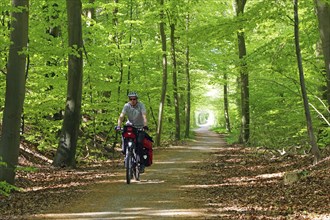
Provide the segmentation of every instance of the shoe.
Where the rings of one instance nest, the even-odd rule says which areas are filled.
[[[140,165],[139,169],[140,173],[144,173],[145,167],[144,165]]]

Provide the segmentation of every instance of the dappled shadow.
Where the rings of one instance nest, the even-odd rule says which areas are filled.
[[[285,172],[308,167],[312,159],[308,156],[297,156],[289,158],[281,158],[275,159],[265,155],[258,154],[254,149],[246,148],[238,146],[226,146],[221,148],[207,160],[202,163],[194,167],[205,172],[197,172],[199,178],[193,175],[190,179],[192,184],[182,186],[192,194],[198,194],[200,201],[208,201],[205,205],[209,210],[221,219],[313,219],[309,216],[318,216],[322,219],[326,219],[330,216],[329,207],[330,197],[328,193],[330,185],[330,180],[322,181],[322,179],[309,176],[292,185],[285,185],[283,181],[283,176]]]
[[[26,219],[26,216],[36,213],[42,212],[45,208],[60,206],[73,198],[76,198],[88,191],[88,187],[92,184],[98,184],[109,181],[109,179],[115,179],[122,175],[119,168],[119,161],[110,161],[89,166],[81,166],[77,169],[55,169],[48,166],[39,166],[38,171],[32,172],[18,171],[17,173],[16,186],[20,188],[20,191],[16,192],[12,192],[11,196],[6,198],[0,198],[0,211],[1,209],[0,219]]]
[[[29,174],[29,178],[20,177],[19,182],[24,192],[13,194],[15,210],[21,210],[21,216],[25,219],[172,219],[310,219],[316,216],[320,219],[327,219],[330,201],[328,193],[330,186],[330,178],[323,173],[329,170],[324,168],[321,172],[312,173],[295,184],[285,185],[283,181],[284,172],[309,167],[311,161],[310,157],[275,158],[271,155],[263,154],[251,148],[245,148],[238,145],[226,145],[222,136],[203,129],[196,130],[196,140],[190,141],[187,145],[173,146],[154,150],[154,164],[146,169],[146,173],[142,174],[140,181],[133,181],[128,185],[125,180],[125,170],[121,160],[111,164],[86,167],[75,170],[58,170]],[[13,216],[8,215],[1,219],[9,219]],[[47,208],[47,202],[52,204]]]
[[[197,209],[156,209],[139,207],[132,209],[126,209],[124,208],[118,211],[100,212],[90,212],[72,213],[50,214],[40,215],[31,217],[31,219],[41,218],[48,219],[160,219],[167,218],[192,219],[196,218],[201,219],[214,216],[213,214],[205,214],[205,210]]]

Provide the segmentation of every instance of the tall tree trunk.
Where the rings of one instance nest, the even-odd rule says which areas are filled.
[[[87,27],[91,27],[95,25],[92,21],[91,23],[92,19],[94,22],[96,19],[96,14],[95,5],[94,7],[95,0],[88,0],[89,4],[93,6],[85,9],[85,14],[88,19],[87,23]],[[93,108],[92,112],[93,112],[92,120],[93,140],[93,147],[96,147],[97,137],[97,127],[96,118],[97,110]],[[94,91],[92,79],[90,75],[87,77],[87,81],[89,85],[89,92],[90,102],[91,106],[95,106],[94,103],[94,95],[93,91]],[[91,68],[92,64],[89,60],[89,58],[88,53],[86,49],[86,45],[89,45],[93,43],[93,39],[89,37],[86,37],[84,41],[85,41],[84,45],[83,46],[86,62],[86,64],[87,62]],[[87,157],[89,155],[90,151],[88,146],[86,146]],[[88,35],[92,34],[89,30]]]
[[[185,65],[185,69],[187,84],[186,91],[187,97],[185,109],[185,138],[189,138],[190,136],[190,125],[191,107],[191,90],[190,71],[190,56],[188,36],[187,35],[186,49],[185,58],[186,60]],[[189,20],[189,15],[188,13],[186,20],[186,31],[188,34],[189,30],[189,26],[190,18]]]
[[[160,33],[162,45],[162,87],[160,104],[159,109],[158,120],[158,124],[156,138],[156,143],[155,141],[156,146],[160,146],[162,127],[163,119],[163,115],[165,102],[167,86],[167,64],[166,43],[165,24],[164,19],[165,21],[164,8],[163,10],[164,4],[164,0],[160,0]]]
[[[225,119],[226,129],[228,132],[231,132],[231,128],[230,121],[229,112],[228,95],[228,76],[226,72],[224,74],[224,80],[225,82],[223,87],[224,89],[224,115]]]
[[[81,0],[67,0],[66,3],[67,7],[68,23],[69,47],[73,52],[69,54],[68,61],[68,77],[67,96],[64,119],[59,144],[53,163],[54,166],[59,167],[75,167],[75,157],[79,130],[81,119],[81,107],[82,91],[83,69],[83,60],[82,53],[83,49],[81,16],[82,8]]]
[[[29,16],[28,14],[29,0],[12,0],[12,5],[15,9],[11,16],[11,26],[13,30],[10,36],[11,44],[9,49],[8,68],[6,79],[6,87],[5,104],[2,125],[2,132],[0,146],[0,157],[2,161],[6,163],[6,166],[0,166],[0,181],[5,181],[13,185],[15,181],[15,170],[18,163],[20,136],[21,114],[22,114],[25,95],[25,88],[26,78],[25,74],[26,66],[26,55],[28,39],[28,22]]]
[[[305,84],[304,74],[301,54],[299,36],[299,27],[298,6],[298,0],[293,0],[294,4],[294,34],[295,38],[296,54],[299,72],[300,82],[302,95],[304,106],[305,114],[307,125],[307,129],[310,141],[311,147],[311,151],[314,157],[314,164],[318,162],[319,161],[321,157],[319,149],[317,145],[316,140],[314,135],[312,121],[309,108],[308,99]]]
[[[130,54],[128,58],[127,75],[127,80],[128,88],[129,88],[129,86],[131,82],[131,66],[132,58],[131,54]],[[129,51],[131,52],[132,50],[132,31],[133,33],[132,26],[133,26],[131,22],[130,26],[129,41]],[[132,0],[130,0],[130,13],[129,11],[130,20],[133,20],[133,4]],[[127,94],[129,91],[129,89],[128,90],[127,88]]]
[[[319,27],[320,35],[322,43],[322,47],[324,58],[326,74],[326,95],[329,111],[330,109],[330,3],[323,0],[315,0],[316,9],[319,23]]]
[[[244,144],[248,144],[250,135],[250,123],[249,100],[249,78],[246,61],[245,60],[246,52],[245,37],[244,32],[242,26],[238,32],[237,31],[238,45],[238,52],[240,60],[241,60],[240,65],[240,78],[239,83],[240,81],[241,95],[241,130],[240,135],[239,142]],[[237,17],[242,16],[244,12],[244,8],[246,3],[246,0],[235,0],[235,9]]]
[[[115,33],[113,39],[117,47],[118,52],[117,54],[119,58],[119,64],[118,68],[120,75],[118,84],[117,95],[117,106],[119,106],[121,95],[121,88],[123,80],[124,74],[123,65],[123,61],[121,51],[120,53],[121,47],[121,42],[120,35],[118,32],[118,14],[119,10],[117,6],[119,2],[119,0],[114,0],[115,7],[113,11],[113,19],[112,21],[115,29]],[[117,111],[121,111],[122,110],[118,107]],[[127,82],[129,85],[129,78]],[[128,95],[128,90],[127,93]]]
[[[175,41],[175,24],[172,23],[170,27],[171,27],[171,37],[170,35],[171,43],[171,51],[173,67],[172,69],[173,83],[173,94],[174,98],[175,116],[175,129],[176,127],[175,136],[175,140],[180,140],[180,132],[181,134],[180,127],[180,115],[179,100],[178,95],[177,76],[177,67]]]

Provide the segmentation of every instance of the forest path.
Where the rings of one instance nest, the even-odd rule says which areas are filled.
[[[140,182],[134,181],[130,184],[126,184],[125,177],[125,170],[121,169],[109,180],[101,183],[97,183],[87,189],[87,193],[84,192],[82,197],[68,204],[64,204],[52,213],[35,215],[30,219],[164,219],[168,218],[175,219],[197,219],[212,218],[211,214],[205,209],[205,205],[198,202],[198,194],[191,193],[187,193],[187,187],[191,187],[189,179],[193,174],[197,176],[198,172],[204,171],[193,167],[201,162],[210,156],[209,152],[215,152],[226,144],[219,135],[209,131],[207,127],[196,129],[196,139],[185,146],[174,146],[164,149],[154,151],[154,164],[150,167],[146,168],[146,172],[142,174]]]

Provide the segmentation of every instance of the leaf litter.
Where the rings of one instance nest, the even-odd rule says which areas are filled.
[[[330,174],[329,170],[330,160],[328,156],[317,165],[311,166],[312,159],[310,155],[292,155],[288,157],[279,156],[275,158],[269,154],[259,152],[253,148],[248,148],[237,145],[226,145],[219,148],[215,153],[211,153],[203,163],[193,165],[192,169],[197,171],[188,176],[189,185],[185,187],[186,192],[195,203],[203,204],[212,215],[214,219],[305,219],[330,219]],[[82,165],[77,169],[54,169],[47,164],[37,165],[38,169],[36,172],[17,171],[16,186],[20,187],[21,191],[12,193],[9,197],[0,196],[0,219],[23,219],[27,216],[52,210],[57,207],[81,196],[84,192],[84,188],[98,181],[108,181],[122,165],[121,160],[110,160],[102,162],[94,162],[93,165],[89,164]],[[287,172],[299,171],[299,179],[285,185],[284,178]]]

